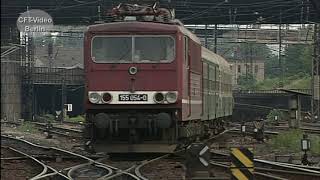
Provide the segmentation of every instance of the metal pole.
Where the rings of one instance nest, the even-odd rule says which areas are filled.
[[[315,24],[314,27],[314,50],[313,54],[312,73],[312,88],[311,86],[312,92],[312,101],[311,103],[312,107],[312,111],[311,115],[312,121],[319,121],[320,119],[320,31],[319,24]]]
[[[65,89],[65,80],[63,76],[62,79],[62,84],[61,87],[62,85],[61,99],[62,97],[61,102],[61,124],[64,120],[65,110],[64,106],[66,98]]]
[[[283,67],[281,53],[282,55],[282,31],[281,33],[282,25],[282,13],[280,10],[280,15],[279,30],[279,51],[278,58],[279,62],[280,74],[281,77],[280,80],[281,78],[280,85],[278,86],[283,87],[283,78],[284,78],[283,74],[284,76],[283,71]]]
[[[248,78],[248,44],[246,41],[245,52],[245,69],[246,81]]]
[[[250,50],[250,73],[254,78],[253,73],[254,75],[253,66],[253,56],[252,58],[253,54],[252,49],[252,44],[251,43],[249,44]]]
[[[205,47],[208,48],[208,39],[207,26],[209,25],[205,24]]]
[[[101,6],[99,4],[98,9],[98,20],[101,21]]]
[[[214,53],[217,53],[217,37],[218,33],[217,28],[217,24],[215,24],[214,37]]]

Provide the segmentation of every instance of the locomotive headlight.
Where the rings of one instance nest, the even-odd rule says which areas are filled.
[[[154,101],[157,103],[162,103],[163,102],[165,98],[163,93],[159,92],[157,93],[155,93],[154,97]]]
[[[89,101],[92,103],[98,103],[101,99],[101,95],[95,92],[91,92],[90,94],[89,92]]]
[[[178,97],[176,92],[168,92],[166,95],[166,99],[168,103],[175,103],[177,101],[177,97]]]
[[[102,99],[107,103],[109,103],[112,99],[112,95],[109,93],[104,93]]]

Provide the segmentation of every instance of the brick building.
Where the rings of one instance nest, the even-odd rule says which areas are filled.
[[[265,70],[264,72],[265,65],[264,60],[260,59],[253,59],[252,61],[237,59],[229,58],[228,61],[229,61],[231,70],[233,74],[232,83],[234,86],[235,87],[236,87],[238,80],[239,76],[249,74],[253,74],[254,78],[258,81],[262,81],[264,80],[264,76]]]

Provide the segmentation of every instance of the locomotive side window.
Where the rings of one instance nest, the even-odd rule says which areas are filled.
[[[175,42],[173,38],[169,36],[116,36],[97,36],[92,39],[92,58],[94,62],[101,63],[165,63],[172,62],[175,58]]]
[[[188,47],[188,37],[185,36],[184,39],[184,55],[185,63],[188,68],[189,64],[189,60],[188,57],[189,59],[188,54],[189,56],[188,52],[189,54]]]
[[[95,37],[92,42],[92,58],[93,58],[95,62],[104,63],[117,62],[121,63],[122,62],[131,62],[132,56],[132,38],[130,37]]]

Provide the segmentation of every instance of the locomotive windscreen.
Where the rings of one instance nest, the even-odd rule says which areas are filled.
[[[100,63],[165,63],[172,62],[175,57],[175,43],[174,39],[170,36],[116,36],[95,36],[92,41],[92,58],[95,62]]]

